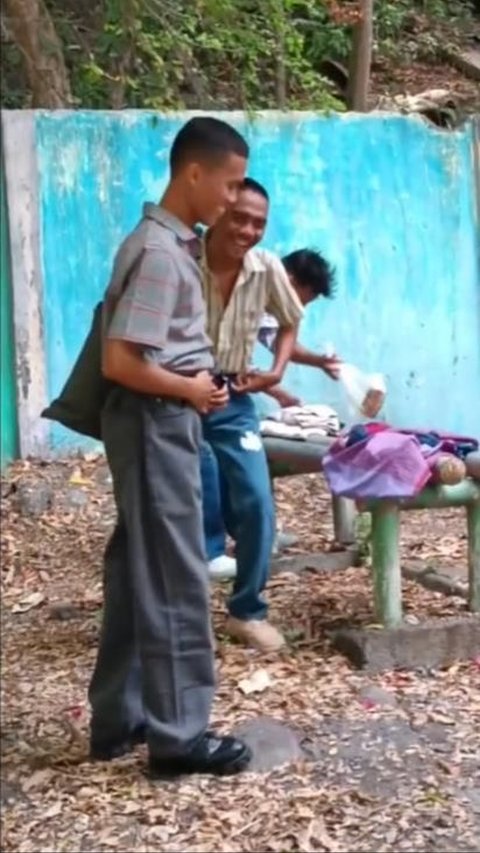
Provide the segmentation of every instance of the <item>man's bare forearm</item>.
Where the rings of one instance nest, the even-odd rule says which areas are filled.
[[[274,399],[280,402],[283,397],[283,387],[279,384],[271,386],[267,389],[266,388],[266,393]]]
[[[282,327],[279,331],[276,339],[273,363],[270,369],[266,371],[248,371],[237,379],[235,383],[232,387],[239,393],[248,393],[267,392],[271,387],[279,384],[289,360],[296,339],[297,331],[297,327]]]
[[[278,332],[275,344],[274,358],[271,371],[277,378],[276,383],[280,382],[288,363],[291,359],[292,354],[294,350],[298,329],[297,325],[292,327],[281,327]]]
[[[324,356],[318,354],[304,347],[296,341],[291,352],[290,360],[295,363],[318,368],[323,368],[324,360]]]
[[[161,395],[183,398],[187,398],[189,393],[191,380],[187,377],[180,376],[146,360],[137,345],[120,340],[107,340],[104,344],[102,356],[102,372],[106,379],[119,384],[133,391],[154,396]]]
[[[333,380],[338,380],[339,376],[341,361],[337,356],[330,356],[320,355],[296,343],[292,351],[291,360],[294,363],[321,369]]]

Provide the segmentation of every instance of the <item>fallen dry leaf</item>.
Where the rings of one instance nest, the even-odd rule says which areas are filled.
[[[43,814],[43,819],[49,819],[53,818],[57,816],[61,813],[62,809],[62,802],[58,798]]]
[[[269,674],[265,669],[258,669],[249,677],[241,680],[238,684],[239,689],[246,695],[264,691],[273,684]]]
[[[40,769],[32,773],[32,775],[23,782],[22,787],[25,792],[27,792],[31,790],[41,786],[47,782],[52,776],[54,771],[50,768],[43,768],[45,769]]]
[[[323,819],[319,818],[315,818],[310,823],[306,830],[298,837],[299,849],[303,853],[316,853],[319,849],[319,844],[322,849],[331,853],[337,853],[339,850],[338,842],[328,833]]]
[[[35,592],[22,599],[16,604],[12,608],[12,613],[23,613],[28,611],[38,606],[45,601],[45,594],[41,592]]]
[[[82,472],[81,469],[77,468],[73,472],[69,480],[69,484],[74,485],[83,486],[92,485],[91,479],[85,477]]]

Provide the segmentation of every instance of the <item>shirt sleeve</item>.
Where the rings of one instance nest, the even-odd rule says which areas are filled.
[[[273,315],[278,322],[280,327],[297,325],[300,321],[303,315],[303,307],[295,291],[290,283],[287,273],[280,259],[273,255],[269,255],[267,260],[268,268],[268,285],[267,289],[268,299],[266,307],[267,312]]]
[[[279,325],[277,320],[269,314],[265,313],[262,318],[259,329],[258,336],[258,342],[272,352],[274,351],[276,338],[278,333]]]
[[[158,248],[145,250],[138,266],[132,274],[125,290],[116,305],[107,329],[107,338],[118,339],[157,349],[165,348],[173,311],[177,303],[180,289],[180,277],[178,269],[170,255]]]

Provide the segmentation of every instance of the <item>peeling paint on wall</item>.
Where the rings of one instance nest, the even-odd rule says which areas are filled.
[[[480,433],[480,350],[478,241],[472,164],[473,126],[450,133],[439,132],[417,118],[379,114],[319,117],[313,114],[258,114],[250,124],[241,113],[226,117],[246,133],[253,149],[248,173],[266,185],[271,197],[271,217],[264,245],[282,254],[305,245],[319,247],[337,269],[338,293],[333,302],[319,301],[307,310],[300,335],[303,343],[320,351],[326,342],[333,342],[339,354],[364,368],[385,371],[389,386],[387,417],[394,423]],[[167,180],[168,150],[178,128],[189,115],[164,115],[134,111],[118,113],[89,112],[37,114],[36,129],[39,167],[47,377],[50,397],[59,392],[79,349],[94,307],[107,284],[113,255],[123,235],[137,222],[144,200],[157,200]],[[286,379],[305,400],[328,402],[342,410],[341,390],[317,371],[291,365]],[[78,440],[60,428],[51,434],[57,448]]]
[[[14,348],[19,451],[21,456],[37,455],[43,452],[48,437],[45,421],[41,421],[40,414],[46,403],[45,350],[43,336],[43,299],[38,211],[38,181],[34,114],[26,109],[2,112],[2,137],[8,205],[7,205],[11,266],[13,316],[15,346]]]

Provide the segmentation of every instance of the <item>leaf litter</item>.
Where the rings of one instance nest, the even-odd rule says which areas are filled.
[[[229,643],[222,635],[227,584],[212,588],[212,610],[217,638],[218,689],[212,721],[223,732],[260,717],[273,719],[301,733],[304,757],[265,773],[247,773],[231,779],[186,778],[154,785],[143,774],[144,748],[115,762],[91,764],[87,759],[89,710],[85,693],[95,657],[102,597],[101,556],[113,519],[111,487],[102,457],[89,453],[66,462],[14,464],[2,479],[2,622],[2,849],[8,853],[39,851],[192,851],[270,851],[276,853],[323,851],[479,851],[480,845],[480,661],[468,661],[440,671],[391,672],[373,676],[352,669],[328,644],[329,631],[342,624],[374,625],[371,583],[366,567],[328,573],[286,573],[273,577],[269,589],[272,618],[287,632],[292,647],[278,657],[265,658]],[[300,536],[301,546],[290,553],[324,551],[333,549],[329,498],[320,477],[303,476],[276,484],[277,509],[282,525]],[[466,541],[456,512],[440,512],[407,515],[402,530],[403,556],[455,565],[466,558]],[[405,580],[405,612],[417,618],[450,616],[466,606],[462,600],[431,592]],[[87,496],[85,502],[77,501],[78,489]],[[36,499],[22,506],[25,494]]]

